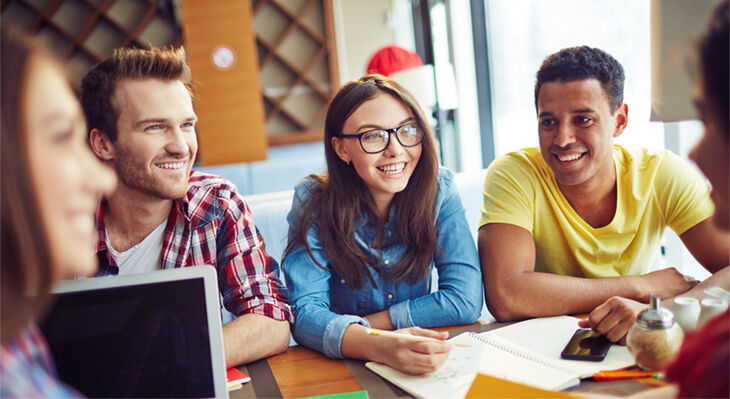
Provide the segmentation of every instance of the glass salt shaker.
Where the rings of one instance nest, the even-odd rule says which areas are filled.
[[[684,337],[682,329],[675,321],[672,312],[660,307],[660,299],[650,295],[650,307],[639,314],[636,321],[629,331],[627,337],[627,347],[639,367],[643,369],[656,370],[662,369],[672,361],[678,352]]]

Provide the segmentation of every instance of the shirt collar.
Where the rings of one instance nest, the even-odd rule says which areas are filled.
[[[96,225],[97,229],[96,240],[97,253],[107,250],[106,236],[104,222],[103,223],[104,210],[108,203],[106,198],[102,198],[99,203],[98,211],[96,217]],[[188,207],[186,199],[187,195],[179,200],[174,200],[174,202],[171,210],[171,214],[176,211],[178,214],[183,215],[188,222],[192,219],[187,215],[186,211]]]
[[[97,233],[96,238],[97,253],[107,250],[105,228],[103,222],[103,210],[107,203],[106,199],[101,199],[99,204],[99,208],[97,213],[96,220]]]

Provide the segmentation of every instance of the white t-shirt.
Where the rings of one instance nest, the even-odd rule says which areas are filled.
[[[116,263],[119,268],[119,275],[141,273],[159,270],[161,266],[161,253],[165,228],[167,222],[167,218],[146,237],[140,242],[128,250],[123,252],[116,251],[109,242],[108,235],[105,238],[107,247],[110,253],[111,257]]]

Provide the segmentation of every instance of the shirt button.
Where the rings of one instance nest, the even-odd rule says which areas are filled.
[[[392,299],[393,297],[393,295],[392,294],[388,294],[387,297],[388,299]]]
[[[387,259],[385,259],[384,262],[385,265],[387,265],[391,262]]]
[[[341,279],[340,281],[343,285],[344,284],[346,283],[345,279]]]

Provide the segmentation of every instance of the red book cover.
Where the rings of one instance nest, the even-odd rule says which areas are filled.
[[[237,388],[235,385],[244,384],[250,381],[251,379],[250,377],[241,371],[234,367],[227,369],[227,384],[228,388]]]

